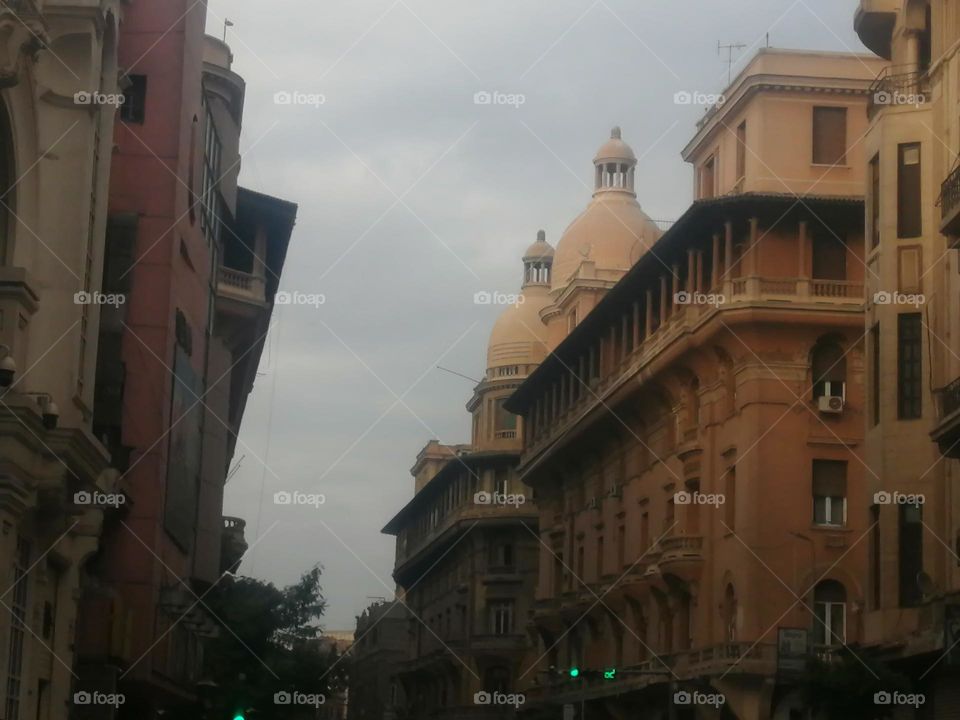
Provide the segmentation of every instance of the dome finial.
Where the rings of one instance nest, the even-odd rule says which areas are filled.
[[[622,139],[621,128],[618,126],[614,126],[611,130],[611,136],[610,134],[611,139],[618,139],[616,140]]]
[[[541,229],[537,231],[537,242],[545,242],[546,240],[545,230]]]

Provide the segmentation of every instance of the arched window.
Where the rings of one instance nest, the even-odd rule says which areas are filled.
[[[816,644],[826,646],[842,644],[846,642],[846,591],[843,585],[835,580],[825,580],[817,584],[814,591],[814,622],[813,635]]]
[[[841,347],[835,342],[827,342],[821,341],[815,346],[811,355],[811,364],[813,383],[813,395],[815,400],[823,396],[845,398],[846,364],[845,355]]]

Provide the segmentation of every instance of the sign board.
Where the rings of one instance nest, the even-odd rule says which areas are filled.
[[[778,631],[777,654],[777,669],[779,674],[801,674],[804,670],[810,653],[809,638],[809,630],[800,628],[786,628],[780,627]]]

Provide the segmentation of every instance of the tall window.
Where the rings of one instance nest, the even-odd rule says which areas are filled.
[[[834,580],[826,580],[817,584],[814,593],[814,612],[815,616],[813,635],[816,645],[827,646],[842,644],[846,642],[845,622],[846,618],[846,591],[842,584]]]
[[[201,193],[201,225],[210,243],[216,241],[219,236],[219,187],[222,152],[222,146],[216,130],[212,114],[208,110],[205,116],[203,170]]]
[[[508,494],[509,488],[508,470],[499,469],[495,471],[494,482],[494,493],[499,496],[504,496]]]
[[[121,120],[128,123],[143,124],[145,120],[147,89],[147,77],[143,75],[127,75],[128,85],[123,92],[124,100],[119,112]]]
[[[881,368],[881,344],[880,325],[878,321],[871,329],[870,334],[871,358],[870,371],[871,375],[870,379],[871,407],[872,423],[875,427],[880,422],[881,400],[881,382],[880,378]]]
[[[646,511],[641,514],[640,528],[641,552],[645,552],[649,548],[650,542],[649,512]]]
[[[899,595],[901,608],[916,606],[923,599],[918,577],[923,571],[923,528],[922,505],[899,505],[899,532],[898,549],[899,571]]]
[[[23,689],[23,666],[26,620],[28,605],[28,583],[27,572],[30,565],[30,546],[28,540],[18,536],[13,571],[12,599],[9,606],[11,617],[9,637],[5,713],[5,717],[14,720],[20,717],[21,696]]]
[[[812,468],[812,490],[814,509],[814,523],[818,525],[837,526],[844,526],[846,517],[846,501],[847,465],[846,461],[821,460],[814,460]]]
[[[897,380],[898,400],[898,419],[919,419],[922,415],[922,325],[920,313],[906,313],[898,315],[898,376]]]
[[[498,435],[514,437],[516,432],[517,424],[517,416],[505,409],[504,405],[507,398],[498,398],[495,402],[495,429]]]
[[[897,222],[899,238],[914,238],[922,236],[921,147],[919,143],[899,144],[898,151],[898,218]]]
[[[813,391],[814,399],[821,397],[845,397],[846,362],[843,350],[836,342],[819,342],[814,348],[811,355],[811,366],[813,382]]]
[[[717,162],[715,156],[710,156],[705,162],[701,168],[700,177],[700,197],[706,199],[714,197],[716,193]]]
[[[870,509],[871,518],[870,545],[869,549],[870,557],[871,609],[881,609],[881,544],[880,505],[872,505]]]
[[[597,579],[603,576],[604,556],[604,540],[603,536],[598,536],[596,543],[596,555],[595,570]]]
[[[868,200],[869,204],[868,215],[870,219],[871,247],[875,248],[879,246],[880,240],[880,157],[878,153],[870,162],[869,167],[869,174],[870,190]]]
[[[747,149],[746,142],[747,124],[744,120],[737,128],[737,147],[736,164],[737,180],[738,182],[744,178],[746,173],[746,159]]]
[[[813,163],[824,165],[841,165],[846,164],[847,139],[847,109],[843,107],[813,107]]]
[[[724,505],[725,509],[725,523],[730,531],[734,531],[736,527],[736,471],[735,467],[730,467],[727,471],[726,476]]]

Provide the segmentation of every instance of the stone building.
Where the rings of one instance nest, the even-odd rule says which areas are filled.
[[[862,190],[867,156],[858,138],[865,132],[868,90],[884,63],[865,56],[767,50],[759,52],[725,92],[726,102],[705,114],[683,155],[695,171],[695,203],[662,236],[634,208],[624,232],[580,234],[577,221],[557,245],[557,256],[578,257],[581,277],[596,256],[623,277],[599,294],[590,313],[568,315],[560,332],[549,334],[556,348],[508,400],[506,408],[523,416],[524,450],[518,473],[537,495],[541,537],[538,587],[532,625],[539,639],[537,682],[526,689],[528,717],[559,718],[561,705],[583,707],[586,718],[738,717],[748,719],[797,717],[804,703],[791,683],[777,673],[777,642],[782,630],[797,644],[801,660],[863,639],[868,507],[862,455],[866,409],[863,338],[864,247]],[[613,144],[597,154],[596,197],[616,193],[622,206],[634,201],[634,155],[614,131]],[[636,255],[624,251],[631,235],[641,242]],[[571,254],[569,242],[591,251]]]
[[[396,718],[500,718],[513,715],[517,705],[508,703],[523,680],[520,674],[535,661],[526,625],[534,593],[538,548],[537,511],[534,497],[517,480],[515,469],[520,457],[522,421],[502,407],[506,399],[546,356],[547,332],[538,317],[549,302],[553,252],[542,231],[523,257],[523,282],[520,296],[500,315],[489,337],[486,372],[467,405],[473,419],[471,444],[451,446],[432,441],[421,450],[411,471],[415,479],[415,496],[383,529],[397,538],[394,577],[409,613],[406,657],[397,676],[405,701]]]
[[[874,83],[869,110],[870,124],[866,139],[868,268],[866,329],[868,337],[867,385],[870,397],[866,439],[866,456],[873,523],[864,641],[877,655],[913,680],[915,690],[925,693],[928,718],[955,717],[960,703],[960,688],[955,681],[958,658],[954,645],[960,638],[960,489],[960,301],[957,248],[960,242],[960,172],[957,167],[960,131],[957,45],[960,40],[960,6],[941,0],[907,0],[903,2],[863,2],[859,4],[854,23],[862,42],[891,65]]]
[[[349,676],[349,720],[397,720],[404,705],[402,686],[397,677],[400,664],[406,657],[410,615],[400,601],[382,601],[369,606],[357,619],[357,624],[348,656]]]
[[[0,4],[0,488],[0,716],[7,720],[62,720],[73,694],[74,634],[82,566],[97,549],[102,521],[119,502],[108,451],[94,434],[93,415],[97,344],[103,298],[96,294],[103,268],[111,142],[120,99],[117,54],[118,27],[125,3],[115,0],[61,1],[19,0]]]

